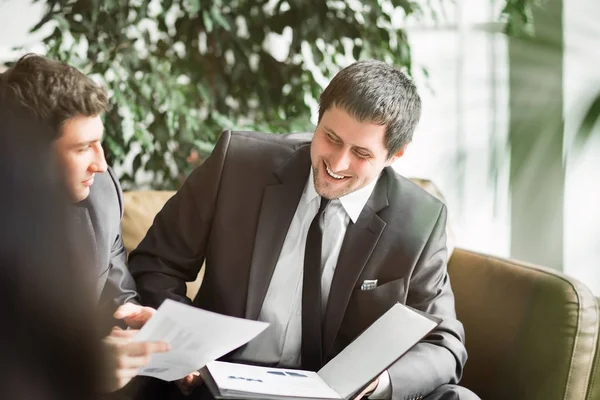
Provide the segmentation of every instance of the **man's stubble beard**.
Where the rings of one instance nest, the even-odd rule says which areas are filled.
[[[351,193],[356,190],[350,187],[353,178],[350,178],[350,180],[347,184],[340,188],[335,190],[332,197],[328,195],[332,193],[327,193],[326,189],[328,186],[326,180],[324,184],[320,184],[319,179],[320,173],[323,166],[318,167],[313,167],[313,178],[315,189],[320,196],[326,198],[330,200],[334,200],[347,195]],[[326,174],[328,172],[324,171],[322,172]]]

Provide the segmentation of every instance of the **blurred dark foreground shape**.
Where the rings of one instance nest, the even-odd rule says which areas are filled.
[[[68,217],[68,203],[51,158],[50,143],[43,140],[51,136],[32,131],[44,129],[17,108],[0,101],[0,315],[2,327],[0,331],[0,398],[13,400],[26,399],[44,400],[49,399],[94,399],[98,387],[97,383],[99,368],[99,342],[96,338],[93,311],[93,288],[89,288],[80,269],[86,254],[76,240],[77,234]]]

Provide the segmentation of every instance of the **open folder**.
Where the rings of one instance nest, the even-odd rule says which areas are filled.
[[[442,321],[438,319],[397,303],[367,329],[340,353],[317,372],[290,369],[262,367],[215,361],[208,363],[201,371],[201,375],[215,398],[236,399],[296,399],[300,400],[313,399],[350,399],[357,394],[438,325]]]

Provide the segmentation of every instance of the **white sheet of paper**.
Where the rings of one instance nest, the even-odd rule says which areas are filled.
[[[334,391],[314,372],[310,371],[292,370],[254,366],[215,361],[206,365],[212,377],[221,390],[245,392],[250,393],[258,393],[269,396],[286,396],[327,399],[340,399],[339,395]]]
[[[381,372],[395,361],[429,332],[436,327],[437,323],[401,304],[397,303],[376,321],[334,358],[318,371],[318,375],[342,398],[348,399],[352,396],[364,385],[375,379]]]
[[[134,341],[164,341],[170,344],[170,350],[165,353],[159,353],[153,354],[148,365],[139,371],[139,375],[151,376],[168,381],[177,380],[203,367],[208,363],[230,352],[248,342],[260,333],[269,325],[268,323],[249,320],[217,314],[168,299],[164,301],[157,311],[136,336]]]

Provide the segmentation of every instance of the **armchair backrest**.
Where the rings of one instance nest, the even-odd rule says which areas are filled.
[[[462,383],[486,400],[503,399],[546,399],[591,400],[600,398],[599,342],[600,304],[587,287],[578,281],[552,270],[519,262],[483,255],[460,249],[456,249],[449,263],[449,272],[456,299],[456,307],[458,316],[465,326],[467,348],[469,356]]]

